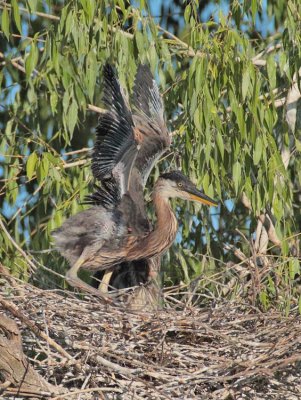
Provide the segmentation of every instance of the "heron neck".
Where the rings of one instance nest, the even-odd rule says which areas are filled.
[[[170,239],[172,243],[175,238],[178,227],[177,221],[174,213],[170,205],[169,199],[165,196],[158,192],[154,192],[153,197],[153,201],[155,209],[157,220],[154,231],[157,231],[158,235],[159,233],[162,239],[163,234],[167,234],[168,236],[172,236]]]
[[[173,242],[176,236],[178,226],[176,218],[172,210],[168,198],[158,191],[154,191],[153,198],[157,220],[153,231],[151,232],[145,237],[139,241],[130,254],[131,259],[138,259],[142,254],[144,258],[158,256],[166,252]]]

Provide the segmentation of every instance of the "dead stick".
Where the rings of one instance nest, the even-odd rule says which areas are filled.
[[[109,387],[104,387],[98,388],[100,387],[96,387],[92,388],[82,389],[74,391],[69,391],[68,393],[59,395],[60,396],[53,397],[49,400],[60,400],[64,398],[68,398],[69,399],[70,397],[78,395],[83,393],[100,392],[110,392],[108,393],[114,392],[119,393],[123,393],[123,390],[119,388]]]
[[[57,343],[51,338],[47,335],[38,327],[27,317],[12,303],[7,301],[1,296],[0,297],[0,304],[26,325],[34,334],[42,338],[54,348],[62,355],[69,360],[75,361],[73,357],[67,352]]]

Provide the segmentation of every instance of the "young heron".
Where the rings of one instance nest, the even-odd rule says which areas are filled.
[[[66,220],[62,226],[53,232],[57,248],[72,265],[66,275],[67,281],[72,285],[108,300],[110,296],[107,289],[114,270],[133,265],[137,268],[146,266],[147,275],[151,276],[160,264],[160,257],[168,250],[175,238],[178,224],[169,202],[170,198],[178,198],[200,202],[207,205],[218,205],[215,201],[207,196],[179,171],[173,171],[161,175],[155,184],[153,192],[153,201],[157,219],[154,229],[146,215],[143,191],[147,179],[153,167],[159,158],[170,146],[171,138],[165,125],[163,105],[158,88],[148,68],[144,66],[138,67],[133,93],[133,112],[130,111],[127,101],[123,95],[118,81],[111,67],[107,64],[104,69],[104,94],[103,99],[108,111],[101,115],[97,131],[97,138],[94,148],[92,163],[92,172],[100,184],[96,192],[89,197],[89,202],[94,203],[92,207]],[[81,280],[78,276],[79,269],[94,271],[105,271],[99,291]]]

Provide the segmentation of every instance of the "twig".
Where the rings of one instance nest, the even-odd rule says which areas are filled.
[[[63,153],[62,157],[63,156],[68,156],[81,153],[84,152],[89,152],[93,149],[91,148],[82,148],[82,149],[71,151]]]
[[[25,68],[19,65],[18,62],[14,61],[15,60],[10,60],[10,63],[17,69],[24,73],[26,73],[26,72]],[[6,58],[2,52],[0,52],[0,58],[4,59],[5,61],[6,59]]]
[[[44,43],[47,41],[42,39],[37,38],[33,38],[28,36],[22,35],[11,33],[10,32],[10,36],[23,39],[23,38],[25,39],[32,40],[36,40],[37,42]],[[0,33],[3,34],[4,34],[4,32],[0,30]]]
[[[65,398],[69,399],[70,397],[85,393],[97,392],[110,393],[122,393],[124,392],[122,389],[113,387],[95,387],[93,388],[81,389],[79,390],[71,391],[65,394],[60,395],[55,397],[52,397],[48,400],[60,400],[64,398]]]
[[[89,161],[85,159],[80,159],[82,160],[73,161],[75,162],[65,163],[63,164],[63,168],[66,169],[71,168],[77,166],[84,165]],[[60,167],[56,167],[59,169],[60,169]]]
[[[30,14],[36,15],[47,19],[58,21],[60,20],[60,17],[55,16],[50,14],[45,13],[36,11],[29,11],[29,10],[22,7],[18,7],[20,11],[25,13]],[[11,6],[11,5],[5,2],[1,1],[0,4],[1,8],[6,7],[9,9],[13,8]]]
[[[94,105],[88,104],[88,109],[95,112],[102,114],[107,112],[108,111],[104,109],[96,106]]]
[[[133,377],[142,372],[143,371],[139,368],[134,369],[123,367],[104,358],[98,355],[96,357],[96,361],[100,364],[107,368],[111,369],[120,374],[127,376]]]
[[[22,210],[35,195],[41,190],[45,183],[45,181],[46,180],[42,181],[35,191],[30,195],[27,198],[18,209],[12,217],[9,222],[8,225],[12,225],[11,224],[15,219],[21,212]]]
[[[185,48],[186,50],[187,48],[187,53],[189,57],[193,57],[196,55],[199,57],[203,57],[204,55],[204,53],[198,52],[197,53],[186,43],[181,40],[176,36],[159,25],[157,25],[157,28],[166,35],[178,43],[180,46]]]
[[[6,228],[1,218],[0,219],[0,226],[6,235],[13,245],[17,250],[25,259],[28,263],[32,269],[32,273],[34,270],[35,272],[37,268],[36,266],[31,260],[26,253],[15,241],[9,233]]]

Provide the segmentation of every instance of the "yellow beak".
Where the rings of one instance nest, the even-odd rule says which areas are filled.
[[[198,194],[189,193],[189,196],[190,200],[193,200],[209,206],[215,206],[215,208],[218,204],[217,202],[204,194],[200,192],[198,192]]]

